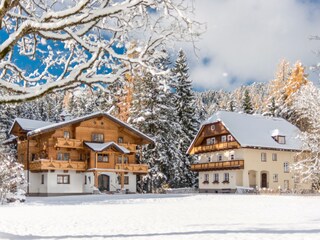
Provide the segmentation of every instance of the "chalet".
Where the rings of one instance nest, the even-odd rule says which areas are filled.
[[[113,192],[121,189],[125,189],[130,192],[136,192],[136,176],[140,174],[146,174],[149,167],[145,164],[138,164],[137,153],[142,145],[152,143],[152,139],[144,134],[112,116],[106,113],[99,112],[85,116],[57,123],[39,121],[17,118],[14,122],[10,130],[10,134],[16,136],[18,160],[24,165],[26,175],[28,182],[28,194],[33,195],[81,194],[92,193],[97,189]]]
[[[301,188],[311,188],[311,186],[305,184],[301,184],[298,179],[294,177],[290,170],[290,165],[294,162],[296,153],[301,150],[301,143],[297,137],[299,129],[285,120],[280,118],[276,118],[223,111],[218,111],[203,123],[195,138],[188,149],[188,154],[194,154],[198,155],[199,163],[191,165],[191,170],[199,172],[199,188],[200,192],[212,192],[216,193],[225,192],[234,192],[238,187],[247,188],[266,189],[271,191]]]

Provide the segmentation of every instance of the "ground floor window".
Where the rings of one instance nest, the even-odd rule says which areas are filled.
[[[227,183],[229,182],[229,173],[224,173],[224,182]]]
[[[214,176],[214,183],[218,183],[219,181],[219,173],[215,173]]]
[[[204,179],[203,183],[206,184],[210,183],[209,182],[209,174],[204,174]]]
[[[284,172],[287,173],[289,172],[289,163],[288,162],[284,162]]]
[[[273,174],[273,182],[278,182],[278,174]]]
[[[70,184],[70,175],[57,175],[57,184]]]
[[[41,184],[44,184],[44,174],[42,174],[41,177]]]
[[[124,185],[129,185],[129,176],[124,176]],[[118,176],[118,181],[120,185],[121,183],[121,176]]]

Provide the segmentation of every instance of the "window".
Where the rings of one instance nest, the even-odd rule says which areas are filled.
[[[281,144],[285,144],[286,140],[285,142],[285,136],[278,136],[278,143]]]
[[[278,182],[278,174],[273,174],[273,182]]]
[[[217,160],[220,161],[222,161],[222,155],[220,154],[217,155]]]
[[[211,137],[213,138],[207,138],[206,140],[206,144],[209,145],[215,144],[215,137]]]
[[[124,184],[127,185],[129,184],[129,176],[124,176]]]
[[[57,175],[57,184],[70,184],[70,175]]]
[[[215,130],[215,125],[211,125],[210,127],[212,132],[213,131]]]
[[[277,153],[273,153],[272,156],[272,161],[277,161]]]
[[[123,162],[124,164],[128,164],[128,159],[129,161],[128,156],[123,156]],[[117,163],[120,164],[122,163],[122,156],[121,155],[119,156],[118,157]]]
[[[31,161],[37,160],[36,159],[36,155],[37,154],[33,153],[31,155]]]
[[[92,134],[92,141],[95,142],[103,142],[104,140],[104,135],[100,133],[96,133]]]
[[[97,158],[98,162],[109,162],[109,158],[108,154],[98,154],[98,160]]]
[[[285,173],[289,173],[289,163],[288,162],[284,162],[284,171]]]
[[[229,182],[229,173],[224,173],[224,182]]]
[[[209,156],[208,158],[208,162],[211,162],[211,157]]]
[[[295,175],[294,178],[294,183],[300,183],[300,176],[299,175]]]
[[[235,160],[235,154],[233,153],[231,154],[230,155],[230,160]]]
[[[215,173],[214,176],[214,182],[217,183],[219,182],[219,173]]]
[[[209,174],[204,174],[204,182],[208,183],[209,181]]]
[[[289,189],[289,180],[284,180],[284,189],[287,190]]]
[[[58,152],[57,155],[57,160],[63,160],[67,161],[70,160],[70,153],[64,153]]]
[[[262,162],[266,162],[267,160],[267,154],[265,153],[261,153],[261,160]]]
[[[221,136],[221,142],[226,142],[227,138],[226,135],[222,135],[224,136]]]
[[[65,139],[69,139],[70,137],[70,132],[68,131],[64,131],[64,137]]]
[[[58,152],[57,155],[57,160],[62,160],[63,158],[63,154],[60,152]]]
[[[129,185],[129,176],[124,176],[124,185]],[[118,183],[121,184],[121,176],[118,176]]]
[[[227,139],[229,143],[230,142],[234,141],[234,139],[232,135],[227,135]]]
[[[85,174],[84,178],[85,176],[84,180],[84,184],[87,185],[87,176]]]
[[[123,137],[118,137],[118,143],[123,143]]]
[[[41,177],[41,184],[44,184],[44,174],[42,174]]]

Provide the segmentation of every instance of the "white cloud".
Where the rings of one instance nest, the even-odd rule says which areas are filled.
[[[300,59],[305,66],[313,65],[320,60],[312,51],[320,49],[320,41],[310,41],[309,37],[320,33],[320,4],[289,0],[195,0],[194,5],[196,9],[196,17],[199,21],[207,23],[207,32],[201,37],[202,39],[196,46],[200,48],[198,60],[190,49],[187,57],[189,57],[191,74],[195,87],[210,89],[224,88],[231,89],[250,81],[268,81],[272,79],[277,65],[281,59],[285,58],[293,64]],[[316,79],[315,74],[312,78]]]

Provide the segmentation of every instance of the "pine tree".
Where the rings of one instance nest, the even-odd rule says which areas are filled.
[[[175,176],[180,176],[180,168],[176,167],[177,160],[182,159],[178,146],[177,132],[180,131],[179,125],[176,121],[176,117],[175,109],[172,105],[172,101],[170,101],[171,93],[168,84],[170,75],[153,75],[145,70],[143,75],[139,77],[135,76],[135,83],[132,96],[131,112],[128,121],[137,128],[154,139],[155,143],[142,148],[142,162],[149,164],[149,173],[141,181],[142,189],[151,192],[158,192],[165,186],[177,180]],[[167,56],[154,62],[165,71],[168,69],[169,62]]]
[[[194,173],[190,171],[191,165],[195,160],[195,156],[187,156],[186,152],[196,134],[199,124],[197,117],[195,105],[195,97],[192,90],[192,81],[189,79],[187,61],[186,56],[181,49],[178,54],[178,57],[172,70],[173,102],[176,110],[177,120],[181,128],[179,139],[180,139],[179,145],[179,149],[182,156],[182,160],[176,159],[178,161],[176,165],[177,171],[175,172],[180,175],[175,177],[169,186],[176,187],[189,187],[194,185],[196,177]]]
[[[249,91],[247,90],[245,90],[243,99],[242,104],[242,106],[244,113],[251,114],[253,114],[253,109],[251,101],[251,96],[250,98]]]

